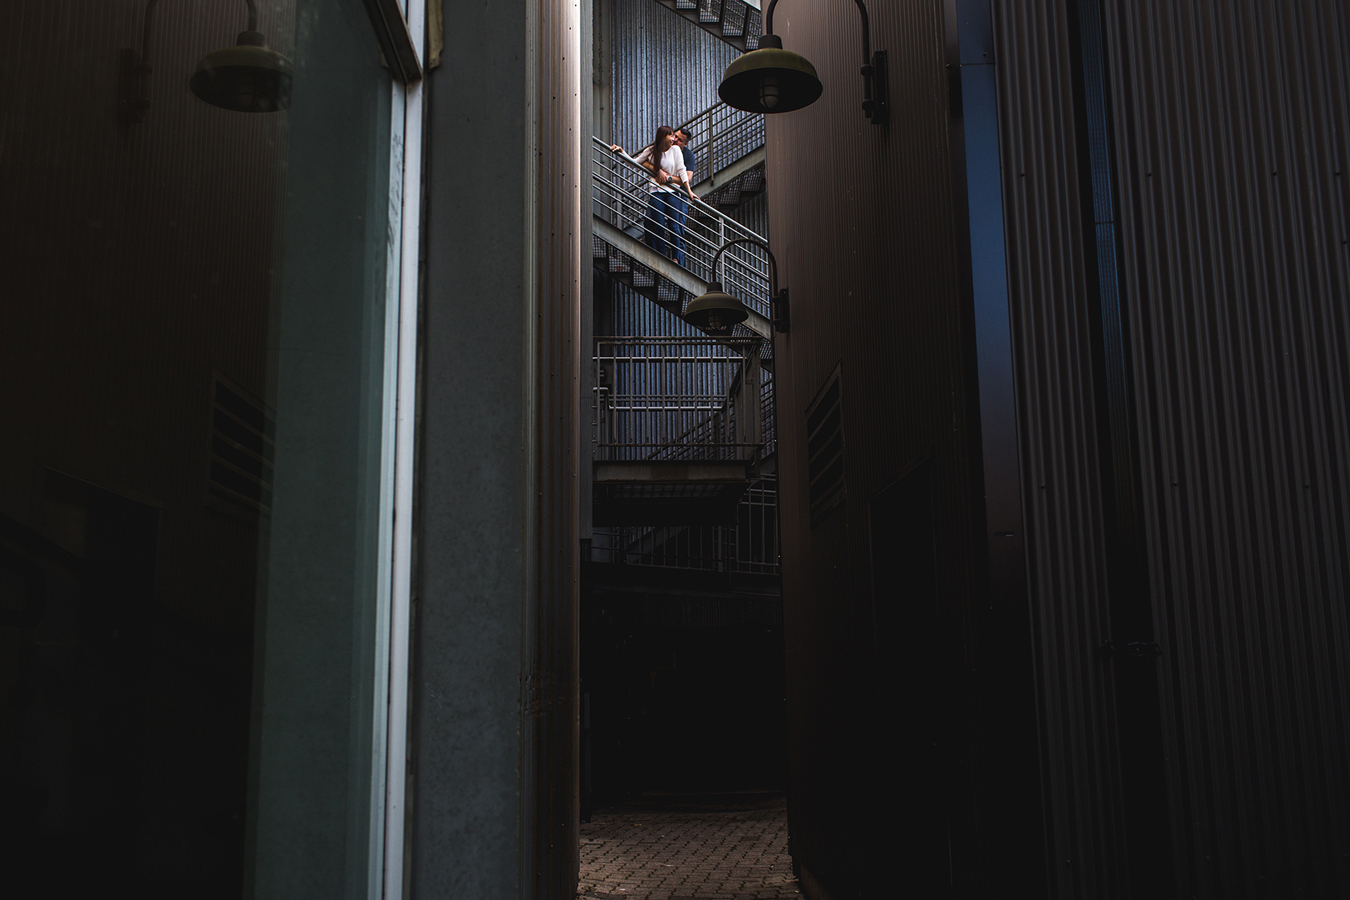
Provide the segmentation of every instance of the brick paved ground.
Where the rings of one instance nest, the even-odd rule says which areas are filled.
[[[597,810],[589,823],[581,825],[581,871],[579,897],[585,900],[613,900],[617,898],[651,900],[777,900],[801,897],[793,878],[787,846],[786,806],[780,800],[758,809],[707,809],[692,811],[667,808]]]

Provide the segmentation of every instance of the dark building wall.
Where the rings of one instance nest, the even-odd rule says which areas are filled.
[[[780,9],[775,25],[786,46],[813,61],[826,88],[816,105],[768,120],[768,209],[783,284],[792,292],[792,331],[775,342],[782,487],[783,570],[791,758],[790,817],[793,851],[810,896],[877,897],[895,891],[895,878],[924,895],[995,896],[1014,883],[1035,894],[1041,874],[1040,828],[1033,711],[1020,705],[1030,689],[1030,660],[1018,647],[1025,639],[1024,600],[994,609],[989,579],[968,223],[958,81],[951,78],[943,4],[872,3],[872,47],[889,51],[893,121],[881,128],[863,117],[858,10],[849,4],[797,5]],[[837,506],[811,511],[807,410],[838,366],[840,377],[844,494]]]
[[[1346,123],[1350,121],[1350,20],[1343,5],[1317,2],[1205,5],[1183,9],[1153,2],[1105,5],[1120,199],[1120,268],[1138,425],[1139,485],[1155,631],[1159,643],[1164,737],[1179,895],[1189,897],[1338,896],[1350,890],[1346,794],[1350,772],[1346,601],[1350,564],[1346,514],[1350,506],[1350,349]]]
[[[256,397],[266,397],[269,265],[274,249],[278,141],[285,148],[286,121],[273,115],[230,120],[189,93],[184,85],[198,59],[237,33],[244,18],[234,11],[165,4],[153,22],[155,69],[148,83],[149,113],[135,126],[119,122],[119,51],[141,44],[144,3],[104,3],[85,15],[69,4],[25,4],[6,30],[4,74],[12,92],[1,155],[9,199],[3,234],[11,285],[3,339],[7,381],[31,390],[6,392],[3,416],[8,438],[0,443],[0,512],[28,524],[41,500],[44,465],[164,505],[164,526],[156,589],[175,612],[205,624],[243,630],[251,628],[252,606],[206,576],[213,546],[251,550],[256,537],[201,505],[213,366]],[[290,52],[293,3],[265,14],[260,27],[283,52]],[[59,45],[77,55],[56,74],[37,61]],[[53,347],[36,338],[60,333],[65,338]]]
[[[1164,4],[996,2],[1010,282],[1031,596],[1033,605],[1052,885],[1056,896],[1319,897],[1346,893],[1346,668],[1337,649],[1346,646],[1346,374],[1348,366],[1346,220],[1347,23],[1343,10],[1327,4],[1177,8]],[[1098,650],[1107,642],[1157,641],[1159,658],[1104,657]],[[1139,715],[1146,681],[1154,692],[1151,723]],[[1152,728],[1153,747],[1136,735]]]
[[[584,690],[588,696],[591,737],[590,763],[595,804],[602,806],[645,792],[670,791],[689,793],[784,789],[786,756],[783,752],[783,643],[781,605],[773,577],[738,578],[722,573],[658,567],[595,563],[586,567],[590,591],[583,597]]]
[[[187,92],[186,81],[202,54],[231,42],[244,23],[243,7],[161,3],[155,25],[147,118],[134,126],[119,120],[119,52],[141,44],[144,1],[90,4],[64,2],[12,4],[0,37],[0,75],[6,83],[0,156],[6,206],[0,225],[0,256],[6,275],[0,332],[0,525],[5,615],[0,620],[0,828],[3,894],[73,896],[92,890],[223,894],[241,892],[248,769],[249,692],[259,536],[254,522],[208,504],[213,367],[256,398],[267,394],[269,316],[280,174],[276,161],[288,142],[284,116],[243,117],[211,108]],[[27,557],[38,560],[46,597],[29,617],[14,616],[12,563]],[[274,45],[291,54],[294,3],[265,12],[260,26]]]
[[[1114,668],[1097,650],[1111,635],[1104,469],[1099,444],[1100,417],[1094,363],[1095,318],[1090,294],[1096,283],[1091,210],[1084,210],[1081,183],[1089,163],[1079,158],[1081,127],[1075,112],[1076,77],[1070,19],[1071,0],[1064,2],[1004,2],[995,4],[1007,231],[1008,261],[1027,551],[1028,586],[1032,603],[1049,865],[1052,893],[1058,897],[1126,897],[1125,829],[1115,721]]]
[[[22,4],[0,38],[7,102],[0,151],[7,201],[0,249],[9,281],[0,340],[7,390],[0,393],[0,589],[0,827],[6,888],[14,895],[332,896],[369,877],[371,782],[381,765],[373,737],[377,687],[375,621],[381,586],[379,540],[389,232],[391,87],[366,10],[357,2],[262,3],[258,29],[296,64],[290,111],[251,115],[212,107],[189,92],[188,81],[203,54],[232,44],[247,20],[243,4],[118,2]],[[124,47],[148,48],[147,111],[139,123],[121,116]],[[15,569],[43,575],[32,608],[16,618],[11,602]],[[229,389],[213,394],[214,369]]]

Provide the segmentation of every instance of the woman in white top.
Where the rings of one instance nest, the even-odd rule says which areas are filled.
[[[648,185],[649,200],[645,224],[645,242],[657,252],[674,259],[680,266],[685,264],[684,242],[683,238],[685,207],[677,191],[683,189],[691,200],[695,199],[681,149],[674,143],[674,131],[668,124],[657,128],[656,139],[633,158],[653,173]],[[613,144],[612,149],[617,152],[624,152],[620,146]]]

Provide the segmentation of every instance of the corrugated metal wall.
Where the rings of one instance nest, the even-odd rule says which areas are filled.
[[[767,240],[769,235],[768,193],[762,193],[746,201],[730,211],[730,216]]]
[[[1350,18],[1343,4],[1325,2],[1176,4],[1152,2],[1106,4],[1122,210],[1122,269],[1137,393],[1143,503],[1156,628],[1160,645],[1172,820],[1182,897],[1345,896],[1350,890],[1347,788],[1350,784],[1350,634],[1345,603],[1350,582],[1350,318],[1350,261],[1347,257],[1347,124],[1350,120]]]
[[[1009,256],[1031,591],[1035,610],[1052,880],[1058,897],[1124,897],[1126,870],[1138,870],[1141,845],[1124,840],[1122,736],[1112,718],[1120,663],[1106,664],[1092,651],[1111,635],[1108,507],[1113,475],[1104,473],[1098,431],[1113,392],[1093,373],[1092,344],[1098,339],[1093,294],[1117,275],[1133,389],[1143,526],[1160,677],[1168,811],[1179,898],[1338,897],[1350,891],[1346,854],[1350,674],[1345,657],[1350,445],[1350,345],[1345,124],[1350,120],[1350,35],[1345,10],[1334,4],[1103,4],[1116,183],[1093,183],[1078,166],[1094,136],[1073,108],[1075,92],[1090,92],[1089,77],[1075,71],[1071,44],[1092,25],[1073,14],[1096,4],[997,2]],[[1090,194],[1116,193],[1105,210]]]
[[[951,105],[943,4],[870,3],[873,48],[889,52],[893,121],[877,128],[862,115],[858,11],[851,3],[780,6],[775,24],[787,47],[809,58],[826,87],[816,105],[767,119],[768,207],[782,281],[792,296],[792,332],[776,340],[783,574],[789,689],[792,847],[810,896],[889,896],[900,882],[919,896],[999,897],[1013,884],[1034,893],[1043,866],[1039,852],[1024,850],[1040,838],[1035,798],[1013,811],[986,790],[992,765],[1031,754],[1026,778],[1034,778],[1035,734],[984,726],[1009,706],[1005,692],[1029,678],[1028,668],[1003,664],[1004,649],[1017,644],[1016,635],[982,635],[989,611],[967,250],[951,125],[960,112]],[[885,509],[919,533],[931,527],[937,581],[935,609],[920,595],[873,595],[870,503],[904,475],[926,471],[932,491],[931,523],[916,509]],[[810,508],[806,410],[836,367],[840,366],[845,500],[813,519]],[[934,722],[912,714],[925,703],[919,684],[934,684],[940,713]]]
[[[703,332],[659,306],[651,300],[618,281],[605,278],[611,288],[606,294],[605,309],[597,311],[596,321],[604,326],[606,336],[681,336],[697,340],[707,337]],[[597,273],[597,278],[604,277]]]
[[[651,141],[659,124],[676,126],[718,102],[717,88],[724,70],[738,54],[734,48],[652,0],[613,0],[613,108],[615,141],[634,153]]]
[[[1098,449],[1098,414],[1092,351],[1094,336],[1085,235],[1092,227],[1083,214],[1068,11],[1070,0],[1002,0],[995,4],[1010,296],[1030,599],[1032,603],[1042,745],[1042,772],[1048,816],[1049,872],[1054,896],[1064,898],[1125,897],[1124,841],[1114,715],[1113,669],[1096,650],[1111,635],[1102,474]]]

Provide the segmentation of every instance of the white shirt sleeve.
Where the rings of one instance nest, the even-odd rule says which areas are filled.
[[[682,152],[680,148],[672,145],[663,156],[662,163],[667,172],[671,173],[676,181],[682,184],[687,178]]]

